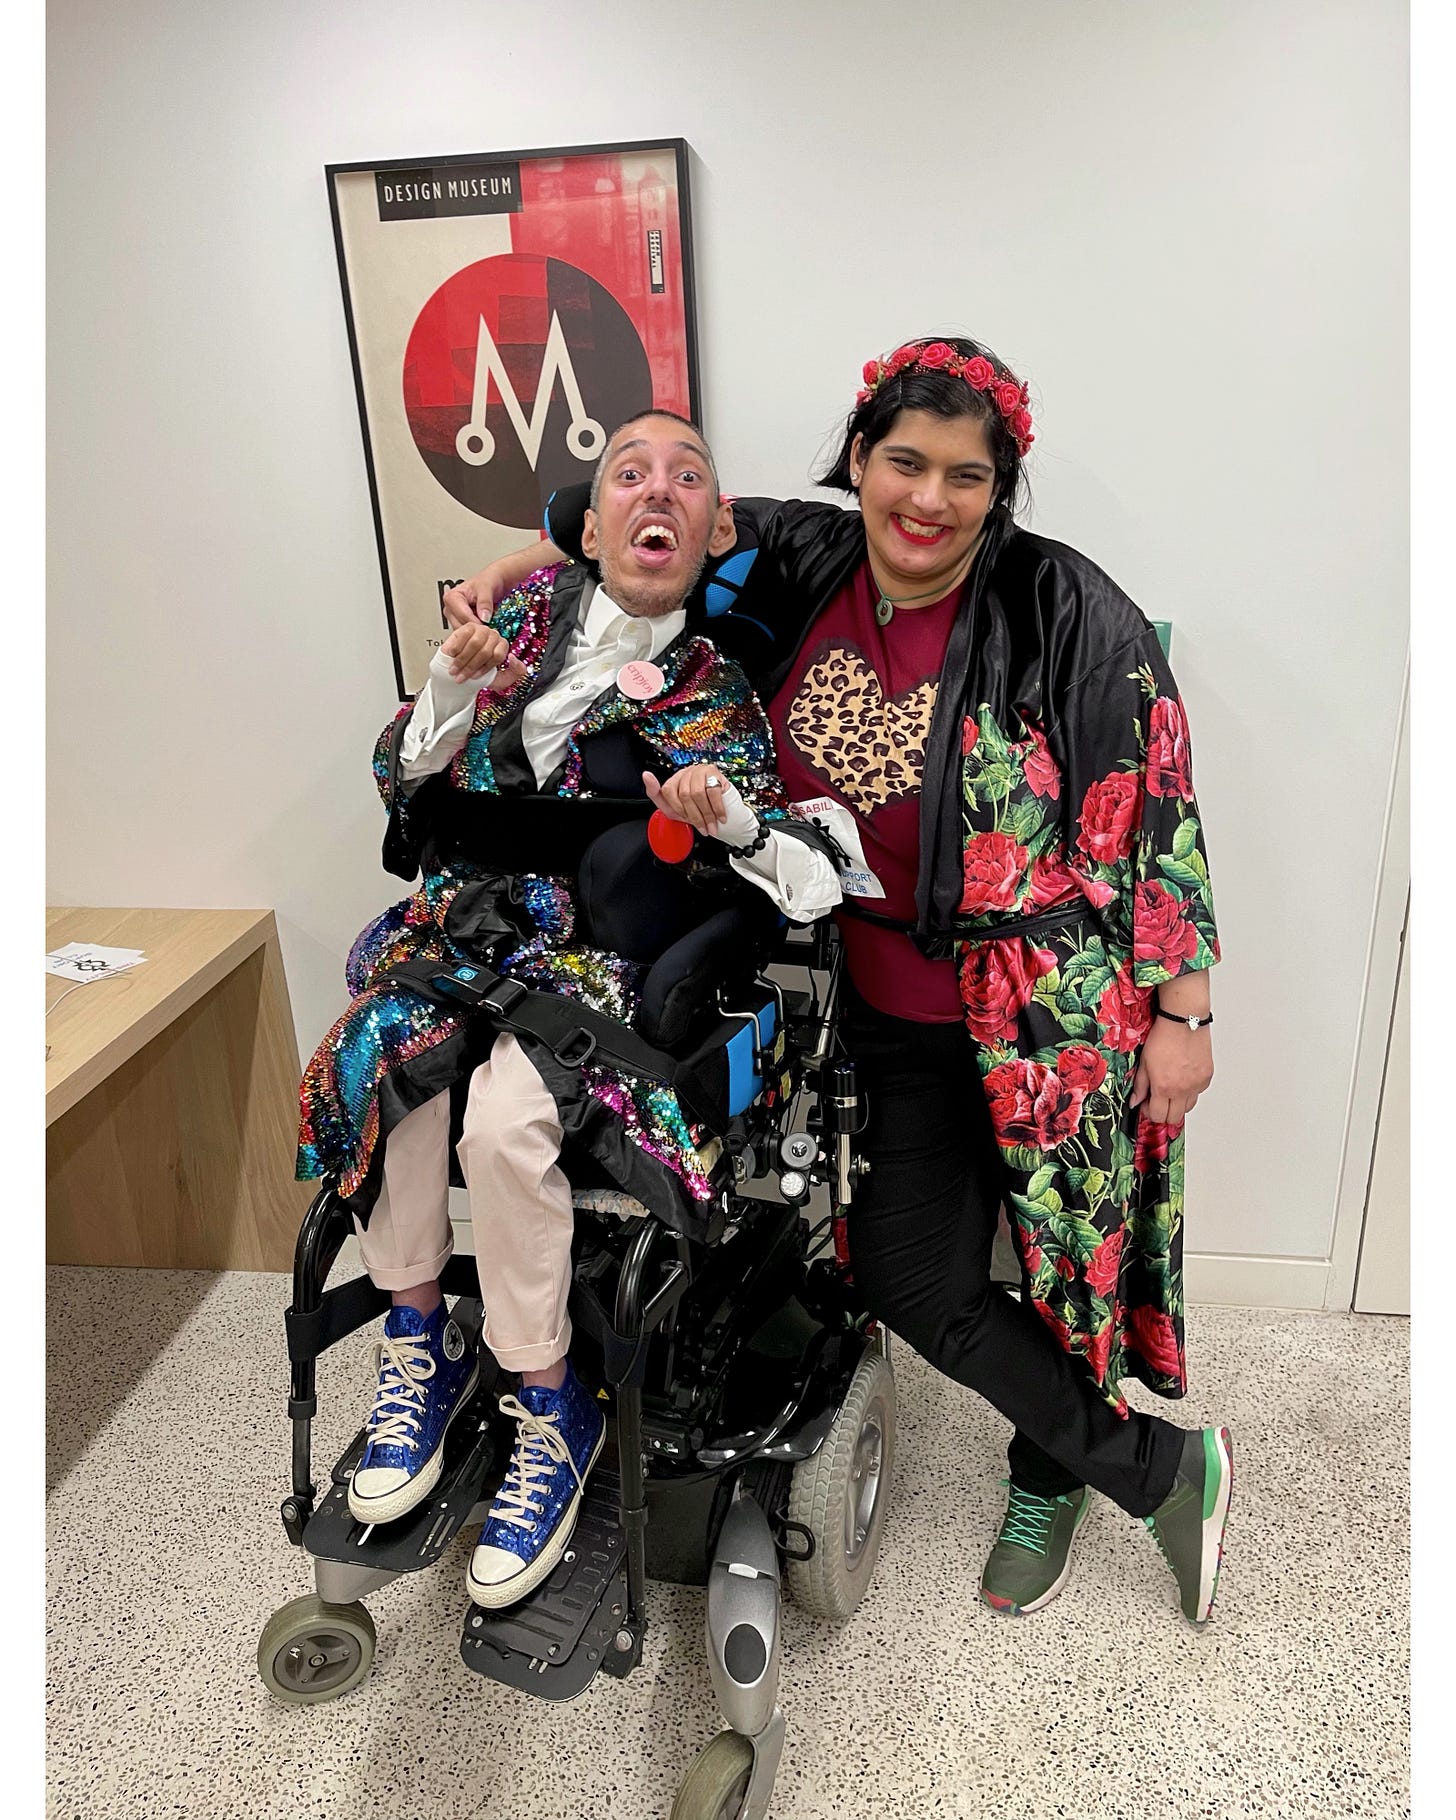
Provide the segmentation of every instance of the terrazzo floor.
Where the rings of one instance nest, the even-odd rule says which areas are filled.
[[[1177,1418],[1231,1423],[1237,1471],[1229,1547],[1215,1620],[1202,1636],[1182,1624],[1166,1570],[1145,1530],[1101,1500],[1084,1528],[1069,1589],[1040,1615],[1007,1622],[974,1597],[984,1551],[1000,1517],[1006,1424],[898,1347],[901,1447],[878,1577],[861,1609],[841,1632],[787,1609],[781,1697],[789,1728],[772,1820],[994,1815],[1003,1820],[1181,1820],[1195,1816],[1400,1816],[1407,1813],[1407,1323],[1381,1318],[1194,1308],[1188,1324],[1196,1388]],[[72,1820],[414,1820],[647,1820],[666,1815],[686,1762],[719,1725],[702,1656],[703,1593],[655,1585],[642,1667],[623,1683],[602,1676],[579,1702],[555,1707],[472,1676],[457,1656],[467,1536],[431,1572],[392,1584],[369,1600],[380,1642],[371,1678],[344,1701],[308,1709],[274,1704],[255,1673],[256,1639],[271,1612],[312,1585],[276,1516],[287,1478],[282,1276],[66,1269],[48,1272],[48,1812]],[[320,1362],[319,1460],[334,1459],[364,1413],[369,1339],[360,1334]]]

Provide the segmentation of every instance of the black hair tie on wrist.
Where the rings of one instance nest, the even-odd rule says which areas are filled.
[[[1176,1022],[1194,1032],[1211,1025],[1214,1020],[1211,1012],[1204,1016],[1180,1015],[1164,1009],[1160,1006],[1154,1006],[1156,1016],[1166,1020]]]

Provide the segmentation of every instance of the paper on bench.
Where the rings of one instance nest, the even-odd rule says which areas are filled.
[[[45,971],[58,977],[82,983],[109,977],[145,962],[145,951],[72,942],[46,954]]]

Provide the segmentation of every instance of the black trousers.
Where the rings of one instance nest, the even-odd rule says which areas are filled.
[[[1017,1429],[1008,1451],[1012,1484],[1049,1498],[1089,1484],[1137,1517],[1151,1513],[1170,1492],[1181,1452],[1183,1430],[1135,1410],[1124,1419],[1098,1394],[1084,1365],[1067,1354],[1030,1305],[991,1285],[990,1263],[1003,1187],[1002,1163],[987,1109],[971,1035],[959,1024],[926,1024],[888,1017],[848,990],[842,1034],[867,1108],[864,1152],[871,1169],[856,1185],[848,1232],[853,1273],[872,1313],[944,1374],[983,1395]]]

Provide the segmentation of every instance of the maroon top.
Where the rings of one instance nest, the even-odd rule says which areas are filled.
[[[938,601],[896,608],[889,626],[880,627],[873,611],[880,594],[866,561],[817,618],[791,672],[769,708],[781,775],[794,802],[827,801],[849,812],[866,866],[844,877],[845,894],[870,911],[914,923],[919,850],[920,777],[935,698],[960,589]],[[906,932],[882,928],[844,912],[837,913],[851,981],[864,999],[886,1014],[922,1022],[958,1022],[964,1017],[953,961],[925,959]]]

